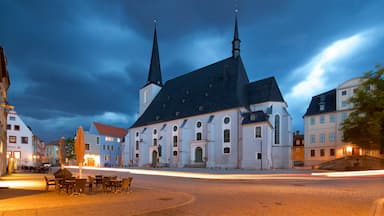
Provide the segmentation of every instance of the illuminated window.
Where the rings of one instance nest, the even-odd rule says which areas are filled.
[[[16,136],[9,136],[9,143],[16,143]]]
[[[112,137],[106,136],[105,139],[105,141],[113,142],[114,140],[114,138]]]

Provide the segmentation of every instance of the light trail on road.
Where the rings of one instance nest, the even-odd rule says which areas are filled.
[[[220,180],[218,179],[225,180],[245,180],[268,179],[301,179],[310,180],[314,178],[309,174],[291,174],[293,173],[287,174],[224,174],[210,173],[188,172],[177,171],[155,170],[136,169],[114,168],[108,168],[86,167],[81,168],[85,170],[101,171],[122,172],[134,174],[163,176],[174,177],[186,178],[203,179]],[[67,168],[74,169],[78,169],[78,166],[64,166]]]
[[[346,171],[332,172],[314,173],[310,174],[313,176],[318,176],[337,177],[350,177],[369,176],[384,176],[384,170],[370,170],[366,171]]]

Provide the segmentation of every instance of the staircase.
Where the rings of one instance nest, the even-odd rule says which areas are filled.
[[[370,156],[346,156],[348,157],[344,157],[329,161],[320,164],[316,166],[317,169],[330,170],[344,171],[361,170],[367,170],[384,169],[384,159]]]

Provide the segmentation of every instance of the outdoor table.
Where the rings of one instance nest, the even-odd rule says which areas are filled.
[[[76,179],[66,179],[65,182],[66,191],[68,194],[70,190],[72,193],[76,182]]]
[[[116,192],[117,190],[117,188],[121,187],[122,180],[120,179],[110,179],[109,182],[110,182],[111,192]]]

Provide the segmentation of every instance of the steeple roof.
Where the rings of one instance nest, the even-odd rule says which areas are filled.
[[[152,84],[152,83],[157,85],[162,86],[162,81],[160,65],[160,61],[158,48],[157,37],[156,25],[155,24],[153,43],[152,53],[149,71],[148,75],[148,79],[146,85]]]
[[[237,15],[236,13],[235,19],[234,36],[232,43],[232,56],[235,58],[239,56],[240,56],[240,44],[241,40],[239,39],[238,26]]]

